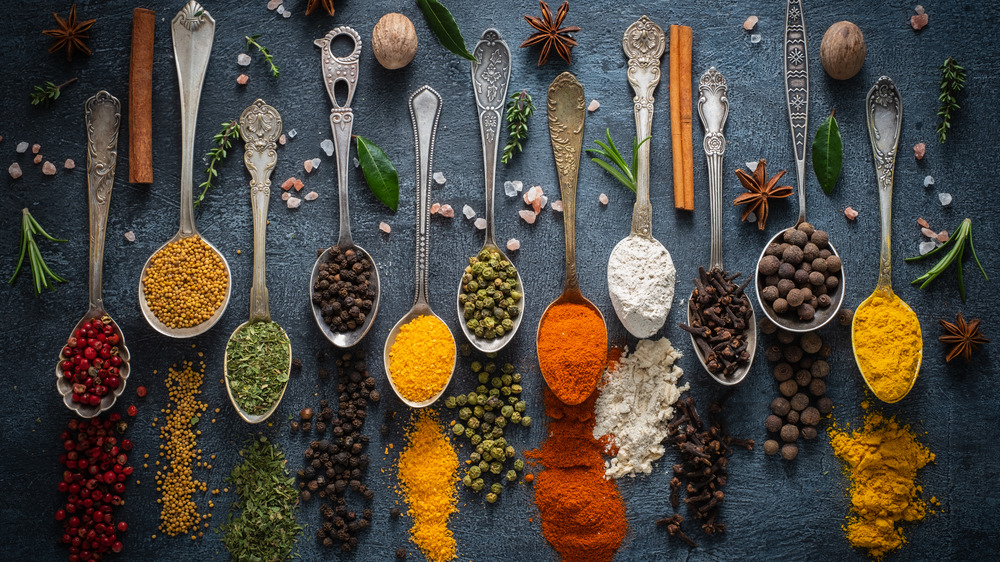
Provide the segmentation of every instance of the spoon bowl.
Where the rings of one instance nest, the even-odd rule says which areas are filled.
[[[360,246],[354,244],[348,248],[360,254],[372,264],[372,274],[369,283],[376,297],[372,300],[372,307],[362,324],[353,330],[345,332],[336,332],[325,322],[320,306],[314,301],[310,299],[312,312],[317,325],[326,338],[334,345],[341,348],[349,348],[357,344],[370,330],[380,305],[380,275],[374,261],[369,253]],[[319,279],[320,266],[330,260],[330,248],[326,248],[313,265],[309,283],[309,294],[311,295]],[[338,241],[338,246],[342,247]]]
[[[550,311],[557,306],[572,304],[584,306],[594,312],[600,318],[601,324],[605,326],[605,340],[607,337],[606,320],[603,314],[597,306],[592,302],[583,296],[579,289],[564,289],[560,296],[546,307],[540,319],[536,332],[536,350],[538,347],[540,334]],[[568,399],[558,394],[549,383],[544,368],[541,372],[549,387],[562,403],[572,406],[577,405],[587,400],[593,392],[601,377],[601,373],[598,373],[592,384],[591,392],[587,392],[581,393],[582,398],[576,399]]]
[[[521,325],[524,315],[526,298],[523,291],[523,282],[519,269],[516,274],[518,288],[523,292],[519,303],[520,313],[512,319],[513,328],[500,337],[490,339],[478,337],[475,332],[469,329],[464,319],[464,308],[456,297],[457,311],[457,317],[459,318],[462,331],[472,346],[483,353],[490,353],[499,352],[511,341]],[[513,263],[507,255],[494,243],[484,244],[480,251],[494,249],[508,262]],[[457,292],[461,296],[463,283],[460,278]]]
[[[76,331],[85,323],[94,318],[106,319],[114,328],[115,332],[119,334],[120,340],[117,346],[119,350],[118,355],[122,361],[119,370],[120,385],[102,398],[100,404],[96,406],[86,405],[72,401],[73,391],[73,384],[62,375],[61,363],[68,358],[61,352],[55,370],[57,380],[56,385],[66,407],[73,411],[82,418],[92,418],[111,408],[115,403],[117,399],[124,391],[130,371],[130,353],[126,345],[124,335],[115,321],[107,312],[100,308],[91,308],[74,327],[69,337],[73,337]]]
[[[404,397],[395,383],[391,374],[390,352],[403,326],[421,316],[432,316],[441,320],[431,309],[427,303],[416,303],[393,327],[387,337],[383,352],[384,367],[391,387],[399,399],[408,406],[414,408],[421,408],[429,406],[436,402],[444,393],[454,375],[455,361],[452,362],[450,374],[447,381],[435,395],[423,401],[413,401]],[[453,356],[457,358],[457,345],[452,337],[456,352]]]
[[[268,410],[261,414],[251,414],[247,412],[241,407],[233,393],[229,380],[228,369],[228,354],[224,354],[224,365],[223,367],[224,377],[227,394],[234,408],[241,419],[246,422],[252,424],[256,424],[265,421],[273,414],[280,404],[287,389],[288,383],[288,377],[287,377],[281,393]],[[291,372],[292,361],[291,344],[287,334],[282,327],[282,332],[288,342],[288,363],[286,369],[287,374]],[[229,339],[230,341],[245,327],[255,320],[249,320],[240,325],[234,330]]]
[[[919,352],[916,365],[908,386],[905,391],[898,396],[893,397],[883,396],[878,393],[873,386],[868,375],[861,368],[862,363],[858,356],[857,347],[853,335],[856,328],[857,313],[870,304],[873,299],[881,293],[886,298],[895,296],[890,286],[883,288],[878,288],[857,307],[856,312],[852,321],[852,351],[856,362],[862,375],[863,380],[870,391],[881,401],[887,403],[895,403],[900,401],[907,396],[914,386],[919,375],[923,355],[922,350]],[[900,303],[902,303],[909,314],[916,318],[916,314],[909,305],[900,299]]]
[[[721,374],[710,371],[707,366],[707,360],[702,349],[697,344],[694,335],[690,333],[691,344],[700,363],[707,373],[717,382],[725,386],[732,386],[742,382],[751,369],[755,357],[757,338],[757,324],[755,312],[751,304],[747,333],[747,348],[750,352],[750,359],[746,364],[739,367],[730,375]],[[687,321],[690,326],[694,320],[690,306],[690,301],[696,296],[693,290],[687,308]]]

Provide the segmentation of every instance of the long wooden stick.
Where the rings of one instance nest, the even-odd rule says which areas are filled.
[[[692,129],[693,115],[692,84],[692,28],[685,26],[680,26],[680,47],[681,69],[679,79],[680,101],[681,141],[683,155],[684,210],[694,211],[693,155],[693,133]]]
[[[683,151],[681,145],[680,90],[678,86],[680,69],[680,30],[678,25],[670,25],[670,82],[671,140],[674,187],[675,209],[685,209],[685,202],[683,180]]]
[[[153,179],[152,150],[152,81],[155,11],[143,8],[136,8],[133,13],[133,25],[129,88],[129,183],[151,183]]]

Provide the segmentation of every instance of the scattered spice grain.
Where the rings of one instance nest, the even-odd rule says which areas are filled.
[[[389,364],[390,376],[395,387],[402,397],[413,402],[423,402],[439,394],[446,386],[454,368],[456,351],[455,341],[450,331],[443,321],[432,315],[422,315],[402,326],[389,352]]]
[[[145,276],[142,281],[144,297],[147,305],[159,321],[171,329],[194,327],[208,320],[223,303],[229,288],[229,279],[225,264],[220,256],[199,236],[191,236],[174,241],[152,256]]]

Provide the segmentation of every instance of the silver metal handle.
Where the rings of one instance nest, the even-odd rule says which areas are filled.
[[[547,117],[554,160],[556,165],[563,210],[566,261],[564,291],[579,291],[579,286],[575,254],[575,223],[578,177],[586,112],[584,90],[582,85],[571,72],[563,72],[551,82],[547,92]]]
[[[867,125],[873,150],[875,167],[878,182],[882,240],[877,288],[891,288],[891,208],[894,168],[901,128],[902,116],[902,104],[899,90],[889,77],[881,76],[866,96]]]
[[[634,91],[634,115],[636,124],[637,140],[641,142],[650,137],[654,107],[653,93],[660,81],[660,61],[666,46],[666,37],[661,27],[644,15],[626,29],[622,41],[623,48],[628,58],[628,80]],[[651,216],[652,210],[649,196],[650,182],[650,141],[645,141],[639,148],[637,163],[636,201],[634,205],[631,231],[632,235],[651,237]]]
[[[431,179],[434,146],[436,131],[442,103],[442,97],[430,86],[425,85],[412,94],[409,101],[411,119],[414,132],[417,177],[416,182],[416,217],[417,225],[416,240],[415,293],[414,303],[429,304],[428,282],[430,199]]]
[[[796,225],[805,221],[806,198],[805,191],[805,164],[808,122],[809,81],[807,41],[802,4],[801,0],[788,0],[786,10],[786,22],[784,48],[784,73],[786,100],[796,161],[796,167],[798,183],[799,213]]]
[[[85,123],[87,131],[87,171],[89,210],[90,250],[89,251],[89,308],[103,310],[102,291],[103,261],[108,216],[117,160],[118,135],[121,121],[121,105],[119,100],[106,91],[102,90],[85,102]]]
[[[240,116],[240,133],[245,142],[244,162],[250,174],[251,199],[253,222],[253,270],[250,297],[250,320],[270,320],[268,292],[266,285],[266,242],[267,214],[270,194],[271,174],[277,162],[276,142],[282,131],[282,120],[276,109],[268,105],[261,99],[257,99],[254,103],[245,109]]]
[[[723,133],[729,110],[728,89],[725,77],[712,67],[701,76],[699,88],[698,111],[705,134],[703,143],[707,161],[710,197],[711,225],[711,238],[710,269],[723,269],[722,248],[722,166],[726,145],[726,141]]]
[[[471,74],[478,111],[478,118],[481,132],[486,194],[486,203],[485,218],[487,225],[485,236],[485,243],[495,245],[494,226],[494,195],[495,175],[499,135],[511,72],[511,56],[509,47],[496,29],[486,29],[473,51],[476,61],[471,64]]]

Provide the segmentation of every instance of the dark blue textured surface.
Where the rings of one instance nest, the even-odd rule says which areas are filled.
[[[218,326],[192,341],[169,341],[146,326],[136,303],[141,264],[177,229],[179,103],[168,22],[183,3],[144,4],[157,9],[154,110],[155,181],[150,187],[127,184],[127,126],[123,126],[105,261],[105,303],[124,330],[133,359],[131,379],[116,411],[136,402],[141,410],[131,430],[134,464],[160,445],[150,421],[167,402],[162,375],[172,363],[204,359],[208,372],[203,394],[218,423],[202,423],[201,449],[218,455],[212,471],[195,473],[220,489],[245,438],[260,430],[275,437],[297,469],[308,437],[287,434],[287,416],[334,394],[335,378],[318,384],[316,353],[330,348],[313,323],[306,290],[315,250],[336,237],[336,164],[318,146],[327,137],[329,102],[320,82],[319,54],[311,41],[336,25],[353,25],[365,41],[355,106],[355,131],[384,147],[401,173],[401,207],[395,215],[379,204],[352,171],[354,238],[375,256],[383,281],[383,306],[364,346],[385,399],[369,416],[375,521],[352,557],[324,550],[310,537],[320,519],[315,500],[299,511],[309,530],[298,548],[303,558],[386,559],[407,542],[407,520],[389,521],[387,509],[396,502],[394,458],[404,440],[400,422],[385,439],[377,431],[385,410],[407,415],[384,381],[380,357],[385,335],[410,304],[412,284],[414,172],[407,95],[427,82],[444,96],[434,166],[449,178],[431,200],[483,210],[481,158],[467,63],[440,48],[413,2],[339,0],[336,17],[304,16],[305,0],[287,0],[292,17],[284,20],[257,2],[216,1],[205,4],[218,23],[198,121],[195,183],[202,181],[201,159],[218,124],[237,115],[258,96],[275,106],[298,136],[280,149],[275,181],[302,174],[302,161],[319,156],[324,164],[303,181],[321,197],[292,212],[273,194],[268,259],[272,314],[288,331],[305,368],[293,380],[271,427],[250,427],[237,420],[220,383],[225,340],[247,314],[251,256],[251,205],[239,149],[221,168],[221,181],[197,216],[202,233],[224,252],[233,270],[233,302]],[[969,369],[960,361],[945,366],[937,318],[982,317],[986,335],[996,340],[1000,323],[989,284],[967,265],[968,302],[961,303],[951,271],[924,293],[906,284],[931,265],[902,262],[918,251],[917,217],[925,217],[935,229],[954,229],[965,216],[972,217],[980,256],[990,275],[997,275],[998,213],[993,197],[998,35],[981,2],[926,2],[931,24],[919,34],[909,27],[912,2],[807,1],[805,5],[812,75],[810,136],[835,106],[845,144],[844,169],[834,195],[825,197],[808,169],[809,219],[830,232],[848,271],[846,306],[855,307],[874,287],[879,247],[876,185],[863,113],[863,96],[881,73],[891,75],[903,93],[904,117],[893,212],[895,289],[917,312],[924,330],[925,356],[920,379],[908,398],[883,410],[911,424],[938,459],[919,474],[926,495],[941,498],[943,511],[907,528],[908,545],[890,559],[973,559],[995,551],[999,480],[996,469],[997,354],[987,346]],[[8,276],[14,264],[21,207],[27,206],[49,231],[72,242],[42,245],[51,267],[71,280],[55,293],[33,298],[27,276],[0,292],[6,314],[0,479],[4,558],[18,560],[63,560],[68,553],[56,543],[61,527],[51,515],[59,506],[59,434],[69,417],[54,389],[53,368],[61,342],[85,309],[87,264],[83,101],[105,88],[126,104],[132,2],[80,1],[80,18],[98,17],[89,44],[95,54],[68,64],[61,55],[46,53],[51,10],[65,14],[69,2],[7,2],[0,23],[4,110],[0,120],[0,165],[20,162],[25,177],[15,181],[0,173],[0,272]],[[635,133],[621,41],[623,30],[644,12],[663,26],[680,22],[694,27],[694,76],[714,64],[730,81],[723,199],[732,200],[741,190],[731,170],[763,157],[794,186],[794,166],[781,78],[781,47],[785,6],[780,0],[648,3],[577,0],[565,23],[583,26],[570,68],[602,107],[587,117],[585,145],[610,128],[621,146]],[[692,532],[701,546],[693,552],[652,525],[665,512],[672,451],[655,466],[654,474],[620,482],[631,528],[617,559],[861,559],[840,531],[848,508],[841,468],[823,434],[789,464],[767,457],[760,451],[734,453],[723,516],[728,533],[708,539]],[[498,236],[520,238],[523,248],[513,257],[526,281],[529,306],[524,327],[503,355],[524,373],[533,427],[512,439],[518,448],[538,446],[546,432],[533,339],[541,309],[562,287],[562,216],[546,209],[532,227],[517,219],[523,203],[499,192],[497,202]],[[520,14],[538,12],[533,0],[487,4],[450,0],[470,48],[485,27],[496,26],[515,50],[511,91],[527,87],[538,107],[524,154],[499,169],[498,179],[543,185],[553,200],[558,196],[545,119],[545,88],[567,66],[557,60],[536,69],[537,51],[515,49],[529,31]],[[696,212],[673,211],[666,61],[657,97],[652,144],[654,233],[671,251],[679,273],[677,296],[686,300],[698,265],[708,263],[708,196],[700,126],[695,126]],[[452,520],[461,559],[558,558],[542,537],[530,491],[506,491],[500,504],[485,508],[480,497],[461,492],[459,513]],[[579,175],[578,252],[582,290],[613,320],[605,279],[606,260],[614,244],[628,233],[632,196],[586,160]],[[138,468],[121,513],[130,524],[124,559],[223,559],[228,555],[213,532],[201,540],[158,538],[153,471]],[[458,335],[452,300],[464,257],[480,248],[481,234],[460,217],[432,220],[432,303]],[[867,394],[853,361],[848,331],[834,325],[821,333],[835,347],[828,387],[839,423],[858,423]],[[866,35],[869,56],[859,76],[841,83],[825,76],[819,61],[819,43],[828,25],[843,19],[855,21]],[[763,420],[776,390],[763,355],[729,401],[726,412],[734,435],[764,440]],[[729,269],[750,272],[766,239],[795,220],[795,203],[775,203],[766,232],[738,222],[738,209],[724,207],[725,257]],[[377,65],[368,46],[374,22],[388,11],[402,11],[415,22],[421,46],[407,68],[390,73]],[[946,146],[935,141],[939,65],[947,55],[955,55],[970,74],[962,108]],[[687,355],[681,363],[702,408],[720,391],[697,366],[687,335],[674,326],[683,308],[676,303],[664,333]],[[257,33],[272,50],[283,75],[273,79],[259,54],[245,70],[235,64],[245,35]],[[32,85],[80,76],[49,109],[31,107],[27,98]],[[42,144],[42,153],[61,170],[51,178],[13,149],[21,140]],[[760,44],[753,45],[741,24],[751,14],[759,15]],[[224,521],[232,494],[215,496],[214,523]],[[615,319],[609,327],[613,343],[634,344]],[[460,369],[451,390],[474,388],[474,379]],[[915,162],[910,147],[927,142],[927,157]],[[955,195],[949,208],[938,205],[938,190]],[[842,217],[848,204],[861,213],[853,224]],[[151,392],[139,402],[133,392],[141,383]],[[64,158],[76,159],[76,171],[61,171]],[[387,237],[376,230],[383,219],[394,227]],[[251,76],[246,88],[234,82],[240,71]],[[602,191],[612,199],[606,208],[596,201]],[[922,187],[927,174],[936,177],[936,187]]]

